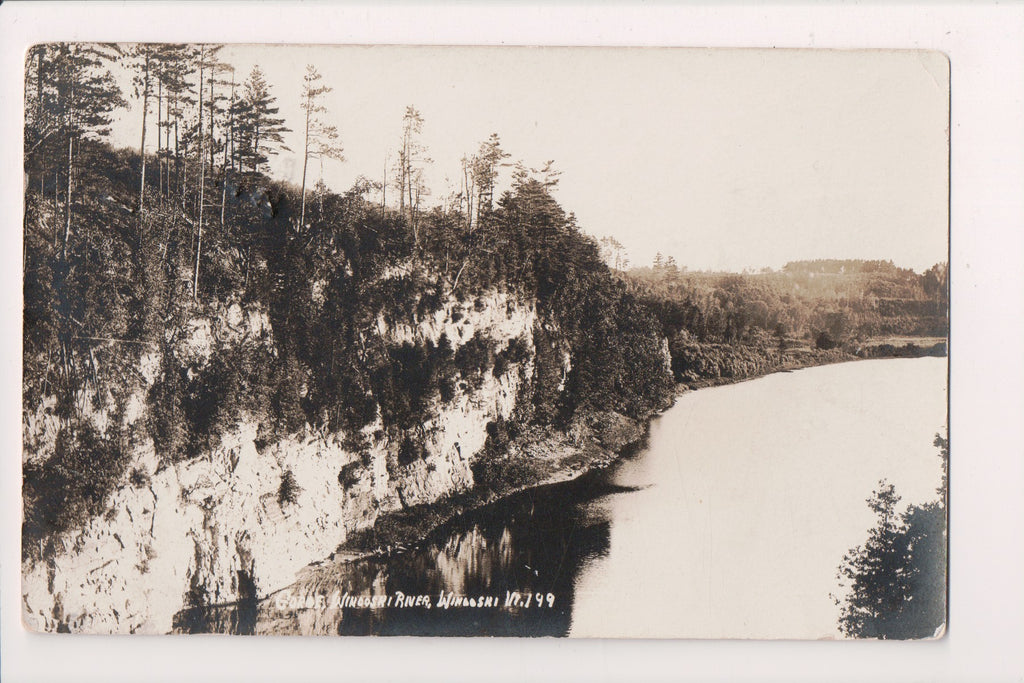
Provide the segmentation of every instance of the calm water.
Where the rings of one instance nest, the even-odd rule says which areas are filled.
[[[864,502],[883,477],[894,483],[905,504],[933,500],[942,472],[932,437],[944,428],[946,417],[946,358],[863,361],[808,369],[683,395],[670,410],[652,423],[647,446],[608,471],[592,473],[576,481],[525,492],[448,524],[419,546],[391,557],[316,568],[292,587],[264,601],[180,614],[180,629],[242,633],[460,635],[813,638],[838,637],[835,574],[845,552],[863,542],[875,520]],[[438,603],[441,594],[490,599],[498,605],[441,607]],[[340,606],[342,600],[392,597],[391,607]],[[428,596],[432,606],[395,606],[398,596]],[[519,591],[520,604],[507,604],[509,594]]]

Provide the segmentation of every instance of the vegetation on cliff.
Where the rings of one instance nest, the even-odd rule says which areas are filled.
[[[520,399],[519,422],[564,430],[579,413],[609,410],[641,419],[663,404],[673,391],[656,316],[604,265],[597,245],[553,199],[556,172],[519,167],[510,188],[496,197],[495,171],[507,156],[494,134],[465,163],[466,184],[457,202],[426,208],[419,169],[427,159],[416,138],[423,119],[411,106],[401,121],[402,155],[393,180],[401,198],[398,206],[370,199],[382,185],[362,178],[347,192],[333,192],[322,182],[297,188],[266,175],[267,158],[281,148],[288,123],[277,117],[276,98],[257,68],[238,84],[232,66],[219,62],[217,46],[140,45],[127,49],[96,45],[56,44],[33,47],[26,62],[24,270],[24,409],[27,416],[42,408],[60,424],[54,442],[26,444],[24,549],[103,511],[108,492],[127,481],[131,450],[150,440],[165,465],[195,457],[215,447],[221,434],[247,414],[263,425],[261,444],[302,429],[345,434],[356,451],[364,447],[364,430],[379,419],[401,462],[418,458],[426,416],[488,373],[498,376],[532,359],[534,372]],[[521,339],[501,348],[479,334],[457,348],[446,338],[398,342],[387,330],[421,324],[451,300],[478,302],[495,290],[536,307],[538,320],[531,349]],[[108,136],[109,121],[126,97],[109,71],[114,60],[129,60],[143,133],[140,151],[113,148]],[[305,159],[342,154],[337,131],[325,126],[317,98],[324,91],[313,69],[307,73]],[[246,329],[229,343],[212,343],[208,357],[196,360],[190,335],[197,321],[215,321],[209,332],[216,338],[231,306],[267,317],[268,329]],[[145,145],[146,116],[158,118],[156,154]],[[125,418],[130,397],[144,393],[143,419]],[[295,489],[282,484],[281,500],[292,500]],[[139,370],[152,364],[152,382]]]

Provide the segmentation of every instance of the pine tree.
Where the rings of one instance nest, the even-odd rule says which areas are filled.
[[[78,179],[88,171],[92,154],[89,143],[103,141],[108,134],[113,112],[127,103],[106,64],[117,58],[117,51],[109,46],[96,44],[59,43],[36,47],[29,55],[26,76],[35,76],[32,99],[26,100],[26,164],[40,174],[40,179],[53,174],[53,255],[44,266],[53,272],[45,293],[35,292],[45,300],[47,323],[40,319],[37,343],[46,346],[49,357],[53,348],[58,379],[66,399],[71,393],[75,364],[74,343],[79,329],[89,322],[81,312],[76,316],[72,311],[87,311],[88,303],[68,282],[81,274],[74,266],[75,254],[85,250],[79,245],[71,244],[75,233],[76,188]],[[61,189],[64,194],[62,208],[60,202]]]
[[[478,153],[473,157],[472,170],[477,193],[476,205],[478,222],[481,215],[486,215],[493,210],[494,193],[500,168],[510,155],[501,148],[500,139],[497,133],[492,133],[486,141],[480,145]]]
[[[141,165],[138,202],[139,234],[140,242],[145,216],[144,204],[145,200],[147,158],[146,149],[147,119],[150,107],[150,99],[153,94],[153,87],[157,68],[158,50],[156,46],[149,44],[137,44],[125,53],[132,63],[135,72],[132,79],[132,84],[134,88],[133,96],[141,101],[141,126],[140,157]]]
[[[258,66],[254,66],[244,86],[244,91],[236,116],[236,125],[239,136],[239,146],[240,164],[243,168],[247,163],[253,173],[257,172],[268,163],[269,156],[275,154],[280,150],[290,151],[283,141],[283,135],[291,130],[284,125],[283,118],[278,117],[279,107],[274,106],[277,99],[272,95],[262,72]]]
[[[415,213],[418,208],[421,196],[427,193],[422,176],[424,165],[432,161],[426,154],[427,149],[419,140],[423,125],[422,114],[412,105],[406,107],[403,117],[403,129],[398,161],[397,185],[400,195],[400,212],[405,214],[408,201],[408,221],[414,232],[414,240],[419,241]]]
[[[332,88],[321,83],[322,77],[313,65],[307,65],[303,89],[301,106],[305,114],[305,127],[303,168],[301,188],[301,205],[299,229],[304,229],[305,223],[307,169],[310,159],[332,158],[339,161],[343,160],[343,149],[339,142],[339,135],[335,126],[325,124],[318,114],[326,113],[326,108],[319,102],[322,96],[332,91]]]
[[[187,156],[183,147],[183,138],[186,127],[186,114],[196,102],[192,94],[191,82],[197,67],[195,51],[191,45],[163,44],[158,50],[160,89],[163,94],[165,110],[161,123],[164,135],[164,193],[169,199],[172,195],[172,181],[182,209],[186,207]],[[173,134],[173,154],[170,148]]]
[[[105,63],[115,57],[105,46],[84,44],[62,43],[55,46],[51,67],[56,89],[51,117],[58,121],[67,154],[64,167],[66,184],[65,203],[65,226],[62,244],[62,259],[66,259],[72,226],[74,181],[76,174],[76,150],[86,140],[103,138],[108,134],[113,110],[126,105],[119,88]]]

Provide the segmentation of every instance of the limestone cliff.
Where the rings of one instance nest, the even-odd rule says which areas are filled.
[[[107,513],[57,537],[45,560],[25,559],[23,567],[23,617],[28,628],[41,631],[168,633],[175,613],[192,604],[217,604],[269,593],[292,582],[298,570],[331,554],[352,531],[370,526],[380,514],[436,499],[473,486],[471,459],[485,444],[488,422],[511,416],[522,387],[533,379],[533,331],[538,319],[534,304],[493,292],[471,301],[448,300],[433,314],[412,324],[391,325],[378,319],[378,334],[392,341],[437,341],[444,333],[455,349],[479,334],[500,350],[518,338],[530,350],[527,358],[495,376],[489,369],[479,383],[460,382],[451,401],[435,400],[422,427],[420,457],[400,463],[398,445],[378,419],[359,436],[303,430],[270,444],[260,440],[257,419],[248,416],[219,438],[219,446],[197,457],[171,464],[158,459],[151,439],[134,445],[127,477],[108,499]],[[266,313],[234,304],[215,317],[191,320],[176,352],[198,368],[217,347],[255,340],[273,344]],[[46,459],[56,420],[44,405],[24,418],[26,458]],[[160,360],[152,354],[143,354],[139,369],[144,385],[115,416],[95,414],[94,422],[118,418],[128,425],[144,418],[144,392],[152,383]]]

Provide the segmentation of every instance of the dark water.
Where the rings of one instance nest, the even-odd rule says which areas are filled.
[[[863,543],[876,518],[864,503],[883,476],[896,485],[904,504],[930,501],[940,480],[940,462],[931,440],[945,426],[946,359],[867,360],[815,368],[682,395],[671,409],[652,422],[647,445],[607,470],[591,473],[577,480],[525,492],[452,521],[417,547],[393,555],[342,564],[326,563],[307,571],[296,584],[265,600],[180,613],[178,630],[254,634],[441,635],[741,638],[838,638],[838,609],[829,594],[838,590],[836,571],[846,551]],[[341,597],[397,599],[399,595],[426,596],[432,607],[342,606]],[[444,609],[438,605],[442,592],[497,603]],[[507,603],[509,593],[520,592],[520,604]]]
[[[569,633],[578,570],[609,551],[610,521],[594,501],[635,490],[613,484],[613,470],[592,472],[576,480],[526,491],[473,512],[442,527],[416,547],[389,556],[319,566],[297,584],[262,601],[246,600],[235,605],[187,610],[176,618],[176,631],[246,634],[298,634],[468,636],[563,636]],[[341,607],[340,597],[392,596],[391,607]],[[441,593],[469,598],[491,597],[496,606],[442,606]],[[413,607],[395,606],[400,595],[413,597]],[[432,607],[414,606],[417,595],[428,597]]]

